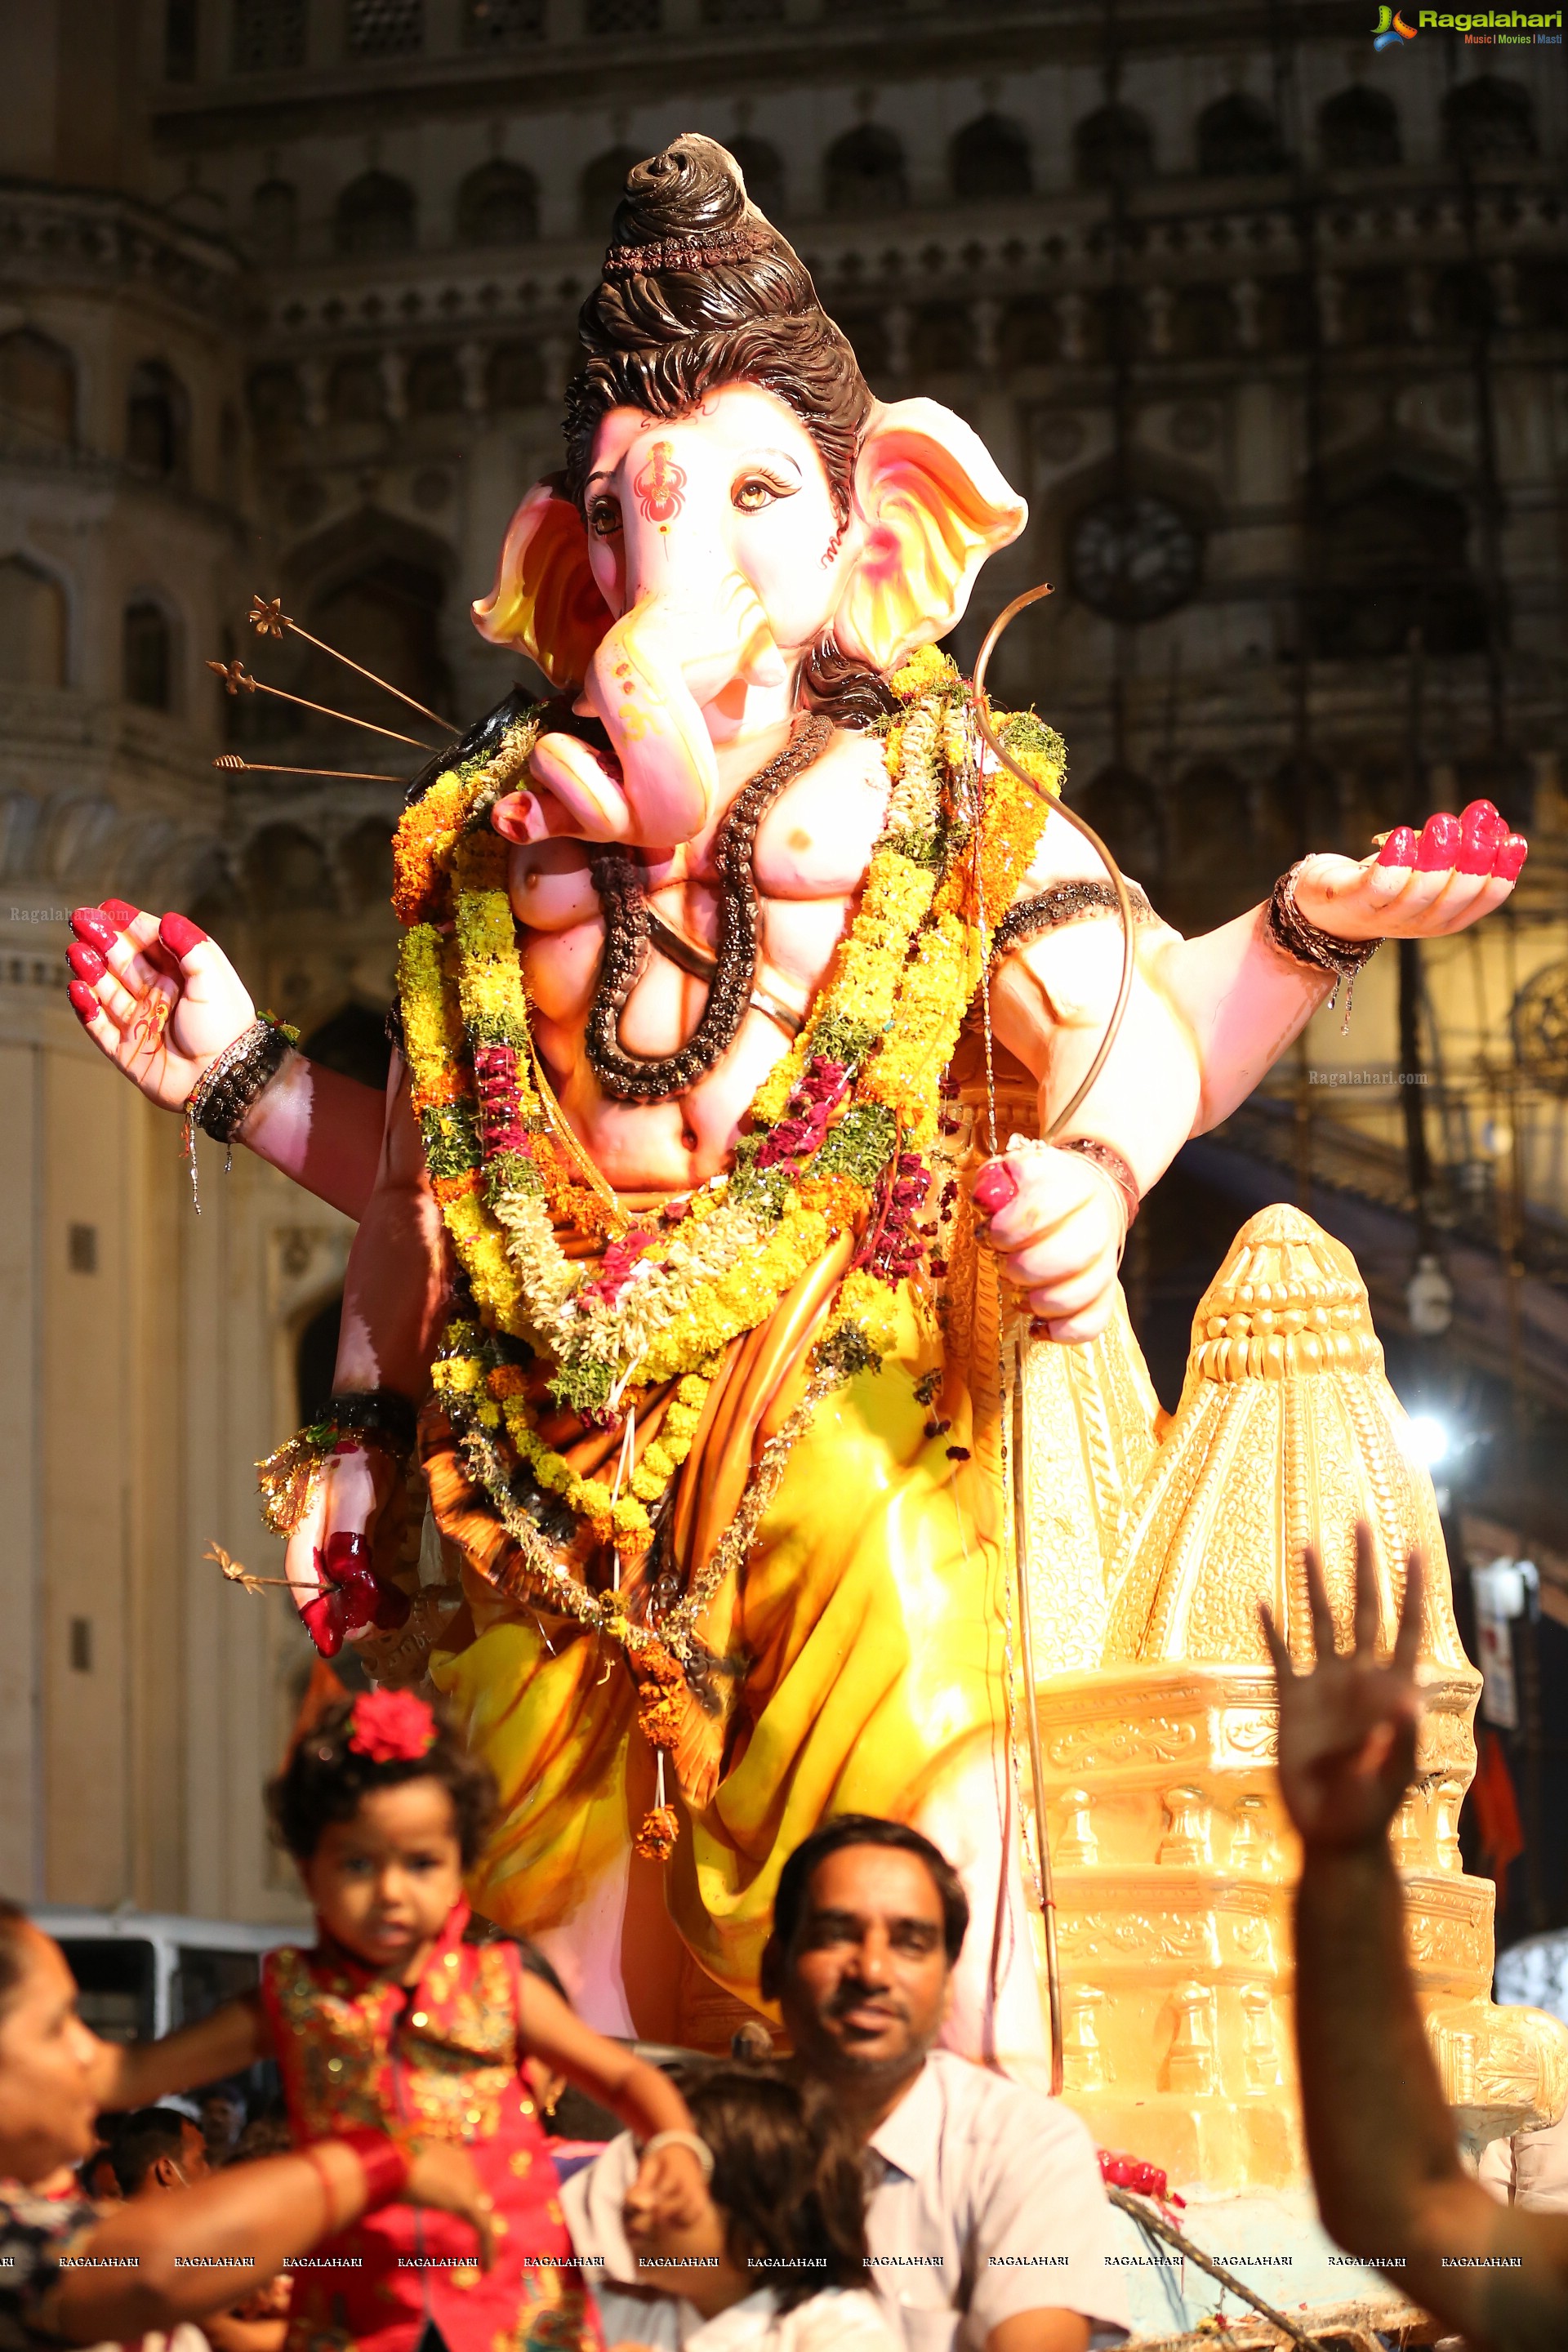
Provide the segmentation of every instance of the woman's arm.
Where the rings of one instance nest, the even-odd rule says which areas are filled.
[[[114,900],[75,911],[69,1003],[96,1047],[158,1108],[179,1112],[213,1060],[255,1022],[256,1005],[219,946],[182,915],[157,916]],[[241,1121],[236,1139],[260,1158],[352,1218],[361,1216],[376,1178],[384,1108],[380,1094],[292,1052]]]
[[[44,2301],[44,2316],[53,2330],[69,2343],[87,2344],[162,2329],[227,2308],[294,2257],[360,2218],[374,2203],[371,2174],[357,2147],[342,2140],[327,2140],[305,2155],[281,2156],[227,2168],[191,2189],[125,2202],[70,2249],[75,2263],[127,2261],[128,2268],[74,2267],[64,2272]],[[494,2252],[490,2208],[466,2151],[451,2143],[427,2143],[409,2151],[408,2176],[396,2193],[408,2201],[429,2205],[469,2220],[479,2233],[481,2263],[488,2270]]]
[[[153,2042],[126,2044],[101,2043],[102,2060],[97,2088],[100,2111],[126,2111],[152,2105],[171,2095],[241,2072],[271,2052],[259,1999],[253,1994],[230,2002],[192,2025]]]

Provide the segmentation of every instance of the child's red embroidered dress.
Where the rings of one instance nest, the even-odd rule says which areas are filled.
[[[412,2352],[429,2321],[454,2352],[598,2352],[600,2336],[563,2221],[553,2168],[521,2065],[521,1969],[511,1943],[464,1944],[467,1904],[458,1904],[416,1987],[404,1988],[375,1975],[333,1943],[273,1951],[263,1959],[261,1994],[297,2142],[366,2128],[463,2143],[497,2209],[497,2261],[488,2275],[478,2267],[472,2229],[448,2214],[396,2203],[366,2217],[322,2244],[295,2274],[288,2352],[322,2352],[353,2344],[374,2352]]]

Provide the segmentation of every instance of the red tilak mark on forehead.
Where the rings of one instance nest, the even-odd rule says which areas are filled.
[[[633,482],[634,491],[645,520],[662,525],[679,514],[683,505],[682,494],[688,476],[674,459],[672,445],[666,440],[654,444],[646,464]]]

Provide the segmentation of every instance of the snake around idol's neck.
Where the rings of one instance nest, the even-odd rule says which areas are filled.
[[[780,1019],[778,1006],[754,990],[761,927],[761,903],[753,871],[756,829],[783,790],[819,757],[834,732],[830,719],[816,713],[803,719],[784,749],[749,780],[733,801],[714,837],[713,862],[720,886],[719,935],[712,956],[658,919],[647,901],[642,860],[617,844],[595,847],[590,854],[590,873],[605,921],[605,950],[586,1029],[586,1058],[605,1094],[617,1099],[650,1103],[678,1097],[715,1065],[731,1046],[751,1003]],[[686,969],[711,969],[708,998],[698,1026],[689,1040],[670,1055],[648,1058],[627,1051],[620,1038],[620,1016],[657,944],[668,954],[677,940],[687,951],[671,956]]]

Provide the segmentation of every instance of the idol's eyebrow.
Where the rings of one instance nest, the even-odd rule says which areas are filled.
[[[788,452],[773,449],[764,449],[759,452],[754,452],[748,462],[755,464],[773,463],[788,467],[797,478],[803,478],[799,464]]]
[[[598,469],[588,477],[584,484],[584,492],[591,488],[595,482],[613,480],[616,469],[610,468]]]

